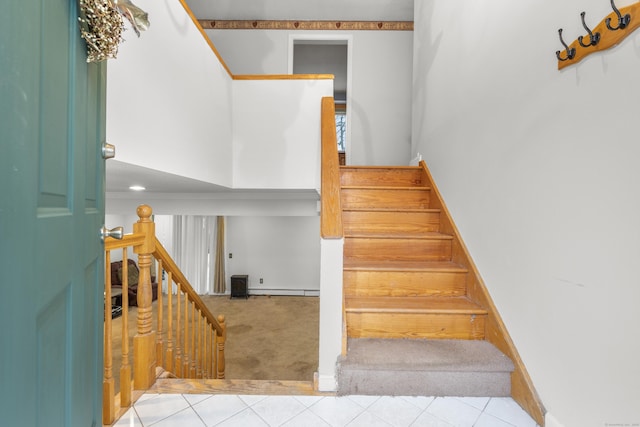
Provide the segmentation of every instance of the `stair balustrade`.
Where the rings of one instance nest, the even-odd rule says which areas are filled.
[[[225,378],[225,355],[226,327],[224,315],[220,315],[216,318],[205,305],[175,262],[155,236],[155,225],[151,219],[152,208],[142,204],[137,210],[139,220],[133,224],[133,233],[125,235],[120,241],[110,237],[105,239],[105,290],[103,394],[103,424],[111,424],[125,412],[143,392],[151,387],[159,375],[181,378],[220,379]],[[137,300],[135,335],[130,337],[129,326],[130,302],[129,248],[137,255],[139,272],[135,296]],[[113,280],[111,262],[115,255],[114,251],[121,251],[122,267],[121,273],[122,293],[112,287]],[[115,361],[119,368],[119,388],[114,377],[114,341],[121,343],[121,356]],[[156,259],[157,301],[153,303],[152,272],[152,259]],[[121,316],[121,330],[113,330],[114,314]],[[121,311],[114,311],[114,298],[120,299]],[[133,343],[133,363],[131,363],[130,347]],[[162,290],[166,282],[166,295]]]

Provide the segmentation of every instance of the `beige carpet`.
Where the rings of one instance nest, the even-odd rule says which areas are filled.
[[[318,364],[319,297],[271,296],[252,296],[247,299],[231,299],[227,296],[202,296],[203,301],[214,315],[225,314],[227,326],[226,363],[226,378],[231,379],[278,380],[292,380],[311,381]],[[117,384],[118,380],[122,347],[120,337],[122,326],[122,317],[113,320],[113,373]],[[132,307],[129,313],[128,329],[132,337],[135,332],[137,309]]]

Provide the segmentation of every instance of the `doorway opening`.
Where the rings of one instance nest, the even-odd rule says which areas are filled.
[[[334,91],[333,96],[335,101],[336,119],[336,129],[340,164],[345,165],[350,157],[350,141],[351,137],[350,126],[351,109],[349,107],[351,90],[351,50],[352,40],[351,36],[344,36],[307,35],[303,36],[291,35],[289,39],[289,74],[334,74]]]

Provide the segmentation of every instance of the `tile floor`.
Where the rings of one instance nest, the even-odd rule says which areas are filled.
[[[119,427],[148,427],[205,427],[222,426],[226,427],[279,426],[321,427],[336,426],[364,427],[383,426],[492,427],[535,427],[536,423],[510,398],[457,398],[362,396],[347,396],[343,397],[325,396],[206,395],[192,394],[145,394],[137,402],[115,425]]]

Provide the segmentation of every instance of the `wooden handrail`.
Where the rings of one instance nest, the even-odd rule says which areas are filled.
[[[340,194],[340,176],[335,123],[335,109],[333,97],[323,97],[321,109],[321,160],[322,164],[321,169],[321,237],[327,239],[338,239],[343,238],[343,234],[342,216]]]
[[[174,281],[183,285],[188,296],[191,301],[195,302],[197,307],[202,311],[203,315],[220,335],[224,334],[224,329],[213,314],[209,311],[203,301],[195,291],[175,262],[156,237],[156,243],[154,255],[156,259],[160,260],[166,271],[172,274]]]
[[[133,404],[131,390],[148,390],[155,382],[158,368],[162,368],[180,377],[224,379],[225,375],[225,360],[226,326],[224,316],[214,317],[171,257],[156,237],[151,206],[142,205],[136,210],[140,220],[133,224],[133,234],[126,235],[120,240],[105,238],[105,304],[103,402],[103,424],[110,424]],[[118,249],[122,251],[121,283],[122,289],[122,347],[120,369],[120,389],[115,391],[115,383],[112,346],[112,297],[119,294],[112,294],[111,252]],[[136,333],[132,338],[133,346],[133,365],[129,365],[128,307],[129,261],[128,250],[130,246],[138,257],[138,279],[135,293],[137,300]],[[152,307],[153,292],[151,277],[154,273],[158,281],[156,308]],[[162,288],[164,272],[166,272],[168,289],[165,315]],[[174,335],[173,292],[174,288],[177,305],[175,340]],[[151,272],[152,258],[158,260],[157,271]],[[157,315],[156,330],[154,330],[153,320]],[[131,376],[133,366],[133,382]]]
[[[142,233],[134,233],[132,234],[127,234],[122,237],[122,239],[116,239],[109,237],[105,239],[105,251],[120,249],[132,246],[138,246],[142,244],[145,239],[145,235]]]

